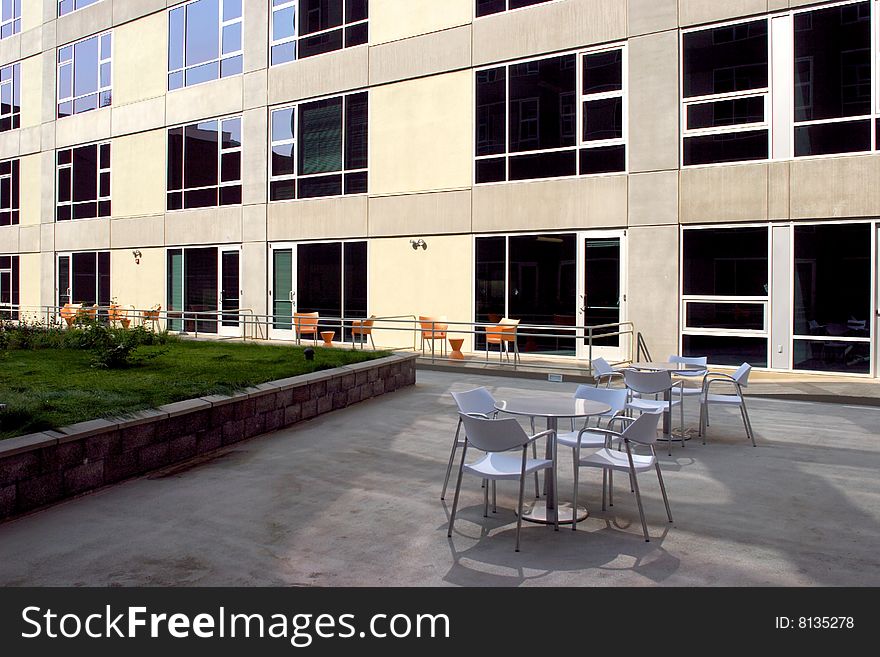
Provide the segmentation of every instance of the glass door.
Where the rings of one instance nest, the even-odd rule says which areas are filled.
[[[269,333],[271,339],[295,339],[295,334],[293,328],[293,315],[296,310],[296,288],[295,245],[286,244],[270,245],[270,259],[271,267],[269,291],[269,305],[271,317]]]
[[[56,296],[59,307],[68,303],[81,304],[85,307],[95,306],[106,307],[110,302],[110,252],[79,252],[77,253],[59,254],[57,260],[57,277]]]
[[[222,313],[219,331],[221,335],[236,336],[241,336],[242,332],[241,317],[241,303],[242,291],[240,287],[240,249],[225,249],[220,252],[220,267],[218,285],[220,292],[220,309]]]
[[[589,331],[585,330],[580,345],[580,357],[584,359],[601,356],[609,360],[626,360],[629,356],[630,334],[620,335],[620,323],[626,321],[625,262],[625,231],[596,231],[581,234],[579,249],[580,271],[578,297],[578,325],[588,327],[598,327],[593,330],[592,351],[590,347]]]

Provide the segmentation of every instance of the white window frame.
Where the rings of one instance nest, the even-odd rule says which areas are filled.
[[[175,69],[168,68],[166,76],[166,90],[170,93],[201,84],[237,75],[242,75],[244,70],[242,65],[242,72],[227,76],[222,76],[222,69],[223,61],[241,56],[243,59],[243,49],[245,37],[243,16],[244,12],[244,1],[242,7],[241,15],[236,18],[224,21],[223,17],[226,0],[220,0],[219,8],[218,33],[218,48],[217,57],[200,63],[186,66],[186,57],[187,24],[188,16],[187,7],[201,0],[188,0],[190,1],[169,8],[167,12],[169,27],[172,11],[182,10],[184,18],[182,40],[183,38],[183,66]],[[186,85],[186,74],[189,70],[217,62],[217,77],[211,80],[207,80],[191,85]],[[223,28],[236,24],[241,24],[241,43],[239,49],[227,53],[223,53]],[[170,85],[171,76],[179,72],[182,77],[182,84],[178,87],[172,89]]]
[[[268,134],[268,162],[267,203],[284,203],[296,201],[332,198],[364,196],[369,193],[369,180],[370,150],[367,148],[367,168],[346,169],[344,161],[347,135],[345,130],[347,113],[345,101],[346,97],[362,93],[367,93],[367,125],[369,129],[371,106],[369,89],[362,89],[340,94],[334,94],[276,106],[269,107]],[[341,97],[342,101],[341,149],[343,166],[339,171],[300,175],[298,171],[298,150],[299,106],[312,103]],[[342,176],[342,194],[329,196],[299,198],[299,180],[328,176],[337,173]],[[286,139],[274,141],[272,137],[272,116],[274,112],[287,109],[293,109],[293,139]],[[292,152],[294,173],[275,176],[272,172],[272,160],[273,148],[277,145],[293,145]],[[297,181],[296,192],[297,198],[271,200],[271,182],[293,180]],[[351,194],[345,194],[345,175],[355,173],[368,173],[368,184],[367,191]]]
[[[20,66],[20,62],[15,62],[1,68],[3,72],[10,68],[10,80],[0,81],[0,90],[9,87],[9,95],[12,100],[10,104],[10,110],[6,113],[2,113],[2,106],[0,106],[0,118],[9,118],[11,126],[9,130],[14,130],[20,127],[21,106],[19,105],[17,111],[15,109],[15,102],[16,92],[18,92],[20,100]],[[14,125],[16,116],[19,116],[19,126]]]
[[[300,40],[319,36],[342,29],[342,47],[328,52],[310,56],[305,59],[344,50],[348,48],[345,43],[345,29],[361,25],[369,25],[369,11],[366,19],[351,22],[347,21],[347,10],[346,3],[342,0],[343,21],[341,25],[304,35],[300,35],[299,6],[299,0],[289,0],[283,4],[276,6],[270,6],[269,27],[269,66],[278,66],[301,60],[299,44]],[[293,35],[276,39],[274,32],[274,14],[288,8],[294,8],[294,24]],[[272,48],[292,42],[295,44],[294,49],[294,59],[277,63],[272,63]]]
[[[12,263],[11,259],[14,258],[19,261],[16,269],[19,276],[18,286],[20,296],[20,278],[21,266],[19,254],[10,254],[4,257],[10,257],[10,266],[7,268],[0,268],[0,282],[4,274],[8,276],[9,284],[9,296],[10,300],[8,304],[2,302],[2,298],[0,298],[0,313],[9,313],[10,318],[17,319],[20,308],[20,304],[12,304],[13,274]],[[2,291],[2,285],[0,285],[0,291]]]
[[[0,40],[11,37],[21,32],[21,2],[13,2],[12,5],[11,15],[7,15],[3,10],[1,2],[0,4]],[[2,30],[11,24],[12,26],[12,32],[6,36],[2,36]],[[15,12],[17,6],[18,9],[18,13]]]
[[[64,14],[61,13],[61,6],[62,0],[56,0],[57,6],[56,16],[59,18],[73,14],[97,3],[102,0],[93,0],[89,3],[80,7],[76,7],[71,11]]]
[[[629,171],[630,153],[629,140],[628,75],[628,43],[616,42],[611,44],[557,53],[546,56],[509,61],[474,69],[473,83],[472,132],[472,186],[481,186],[578,178],[626,175]],[[510,152],[510,67],[521,64],[529,64],[569,55],[575,55],[575,144],[571,146],[525,151]],[[480,72],[500,68],[504,66],[506,87],[504,104],[505,118],[504,138],[505,142],[504,152],[490,155],[476,155],[478,121],[476,104],[477,76]],[[583,140],[583,124],[584,102],[618,96],[623,99],[623,138],[587,142]],[[510,158],[528,155],[570,151],[575,152],[577,173],[573,175],[542,178],[510,180]],[[622,87],[620,91],[591,94],[583,94],[583,56],[622,50]],[[625,148],[624,170],[590,174],[580,174],[580,149],[605,147],[622,144]],[[501,181],[481,183],[476,183],[476,167],[479,160],[496,159],[505,157],[505,180]]]
[[[10,186],[10,207],[6,208],[0,206],[0,212],[9,213],[10,217],[10,223],[2,226],[17,226],[21,224],[21,165],[20,158],[9,158],[1,162],[8,162],[10,166],[10,173],[6,174],[0,174],[0,181],[8,179]],[[17,165],[18,171],[19,193],[18,207],[13,207],[13,194],[11,193],[14,177],[14,172]],[[15,222],[11,222],[15,213],[19,213],[15,217]]]
[[[70,219],[61,221],[86,221],[96,219],[107,219],[113,214],[111,206],[111,215],[101,216],[99,210],[97,216],[78,219],[74,219],[74,206],[107,201],[112,201],[112,175],[111,171],[112,161],[112,146],[110,140],[99,142],[95,142],[57,149],[55,153],[55,162],[56,170],[55,187],[56,191],[55,200],[55,221],[58,222],[58,208],[68,206],[71,213]],[[93,145],[97,147],[96,172],[96,187],[94,200],[80,201],[73,201],[73,192],[75,185],[73,177],[73,152],[80,148]],[[70,170],[70,200],[62,202],[57,199],[60,191],[60,176],[62,170]],[[100,152],[103,145],[110,147],[111,151],[110,166],[102,167],[100,162],[101,156]],[[102,196],[100,192],[101,174],[109,174],[111,188],[107,195]],[[58,154],[63,151],[71,151],[71,162],[63,165],[58,163]]]
[[[60,270],[60,261],[63,257],[68,259],[68,276],[66,294],[69,303],[80,303],[72,299],[72,285],[74,277],[73,264],[73,256],[77,254],[87,254],[91,253],[95,254],[95,298],[100,301],[100,254],[105,253],[111,254],[110,280],[111,288],[111,299],[113,298],[112,293],[112,286],[113,282],[112,271],[112,252],[108,249],[92,249],[90,250],[57,252],[55,259],[56,268],[54,278],[54,284],[55,290],[54,301],[60,301],[61,291],[58,286]]]
[[[472,0],[472,14],[473,20],[487,19],[492,17],[506,14],[512,12],[518,12],[527,10],[546,5],[557,4],[565,0],[549,0],[531,5],[511,9],[509,6],[511,0],[505,0],[505,9],[503,10],[482,16],[476,16],[476,0]]]
[[[112,106],[113,67],[112,62],[113,41],[112,29],[104,32],[58,47],[56,61],[58,82],[57,86],[55,114],[58,120],[85,112],[75,112],[75,104],[78,99],[97,94],[98,98],[96,110]],[[98,83],[97,89],[84,94],[75,95],[76,46],[92,39],[96,39],[98,46],[97,77]],[[71,96],[62,96],[62,91],[60,87],[61,73],[66,66],[70,68]],[[105,63],[110,67],[110,80],[109,85],[101,85],[101,68]],[[61,104],[71,102],[71,114],[64,117],[60,116],[59,112]],[[105,36],[110,39],[109,53],[106,57],[102,56],[102,43]],[[110,92],[111,102],[107,105],[101,105],[101,96],[106,92]],[[62,61],[61,56],[62,51],[70,47],[70,59]]]

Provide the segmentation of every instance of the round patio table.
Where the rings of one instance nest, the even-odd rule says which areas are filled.
[[[531,397],[513,398],[496,402],[495,408],[500,412],[533,418],[545,417],[547,429],[554,431],[552,438],[547,440],[545,458],[553,460],[556,468],[555,455],[555,442],[559,419],[585,418],[604,414],[610,412],[611,408],[608,404],[589,400],[558,396],[559,397]],[[545,477],[545,499],[534,503],[529,510],[523,513],[523,520],[544,524],[553,524],[558,512],[560,524],[570,524],[572,520],[571,505],[558,505],[555,487],[555,477]],[[588,514],[586,508],[578,507],[577,512],[578,521],[585,519]]]

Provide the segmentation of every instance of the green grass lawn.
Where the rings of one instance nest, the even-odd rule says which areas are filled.
[[[305,361],[303,347],[215,342],[177,341],[160,346],[140,346],[136,352],[138,356],[157,355],[139,365],[124,369],[99,369],[92,367],[94,355],[87,350],[70,349],[0,350],[0,402],[8,406],[0,413],[0,439],[63,426],[90,419],[120,415],[177,401],[214,394],[227,394],[255,384],[367,360],[389,354],[381,352],[315,348],[315,361]]]

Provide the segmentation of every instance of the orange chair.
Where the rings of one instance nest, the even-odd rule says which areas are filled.
[[[68,328],[72,327],[82,306],[81,304],[77,304],[65,303],[63,307],[60,310],[60,316],[65,322]]]
[[[431,317],[429,316],[419,316],[419,322],[421,330],[421,341],[422,353],[425,354],[425,341],[431,341],[431,347],[432,357],[434,354],[434,341],[441,340],[441,353],[446,354],[446,342],[448,325],[446,316]]]
[[[127,311],[122,309],[120,305],[114,303],[109,306],[108,315],[108,319],[112,327],[118,322],[126,330],[130,325],[131,321],[127,316]]]
[[[319,314],[317,311],[312,313],[294,313],[294,324],[296,332],[296,338],[298,345],[302,336],[307,334],[311,334],[314,344],[317,345],[318,334],[319,330],[318,324]]]
[[[77,318],[80,319],[90,321],[95,321],[97,318],[97,312],[98,306],[95,304],[91,306],[84,306],[80,305],[80,307],[77,311]]]
[[[371,315],[369,319],[352,321],[352,340],[354,345],[354,336],[361,336],[362,338],[369,337],[373,350],[376,349],[372,336],[372,328],[376,318],[376,315]],[[361,349],[363,349],[366,339],[360,340]]]
[[[142,326],[146,326],[149,321],[151,324],[151,328],[154,332],[158,328],[158,324],[160,315],[161,308],[161,304],[156,304],[149,310],[144,310],[142,318]]]
[[[514,364],[518,362],[519,353],[517,343],[517,330],[520,320],[516,319],[502,318],[498,324],[490,327],[486,327],[486,359],[489,360],[489,344],[497,344],[499,347],[499,360],[502,360],[502,352],[506,353],[508,362],[510,359],[510,345],[512,342],[514,355]]]

